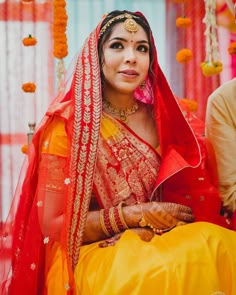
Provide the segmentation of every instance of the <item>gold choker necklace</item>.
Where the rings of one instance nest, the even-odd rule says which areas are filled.
[[[120,120],[125,123],[127,124],[128,122],[128,116],[134,113],[138,110],[138,105],[137,101],[134,101],[133,105],[130,107],[124,109],[122,108],[119,109],[111,105],[111,103],[105,99],[103,99],[102,106],[103,104],[103,109],[107,110],[110,113],[116,115],[118,115]]]

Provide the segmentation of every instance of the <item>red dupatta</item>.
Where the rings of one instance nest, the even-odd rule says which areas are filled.
[[[97,144],[99,136],[101,111],[101,102],[100,71],[97,53],[97,43],[100,24],[90,35],[86,41],[77,60],[71,84],[68,90],[66,82],[62,84],[58,95],[49,108],[45,116],[35,132],[28,154],[21,172],[20,179],[8,217],[4,225],[1,235],[1,245],[0,258],[1,262],[0,283],[0,294],[18,294],[19,290],[27,294],[42,294],[44,289],[45,269],[44,261],[45,253],[45,245],[50,241],[50,237],[43,237],[39,223],[37,196],[38,170],[40,158],[39,149],[40,151],[41,138],[45,129],[55,116],[61,117],[66,123],[71,153],[68,159],[67,175],[71,185],[67,185],[67,195],[65,199],[64,216],[64,223],[61,238],[61,245],[65,251],[67,262],[65,267],[72,271],[78,260],[79,254],[79,247],[82,243],[83,231],[91,195],[96,158]],[[73,292],[73,274],[68,292]]]

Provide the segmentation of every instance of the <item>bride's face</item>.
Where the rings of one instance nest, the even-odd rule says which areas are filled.
[[[132,93],[146,78],[149,68],[150,60],[149,53],[150,47],[147,35],[143,28],[138,24],[138,32],[132,33],[126,30],[123,23],[117,23],[114,27],[110,36],[104,43],[103,48],[104,61],[102,70],[106,81],[105,88],[122,93]]]

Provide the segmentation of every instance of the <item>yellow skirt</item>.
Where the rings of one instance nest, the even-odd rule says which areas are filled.
[[[98,243],[95,243],[81,247],[80,258],[74,274],[76,286],[76,294],[89,295],[155,295],[213,295],[215,294],[236,295],[236,233],[218,226],[209,223],[201,222],[196,223],[180,226],[167,233],[160,236],[155,236],[151,242],[144,242],[133,232],[129,230],[125,232],[115,246],[111,246],[106,248],[99,248]],[[60,250],[58,247],[51,260],[51,266],[47,278],[47,294],[53,295],[58,294],[66,294],[66,286],[67,274],[61,272],[61,255]]]

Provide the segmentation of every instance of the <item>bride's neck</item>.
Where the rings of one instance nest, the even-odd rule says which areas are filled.
[[[123,109],[132,107],[136,100],[135,99],[133,95],[116,95],[116,96],[104,94],[103,96],[103,100],[105,100],[110,103],[113,107],[120,109]]]

